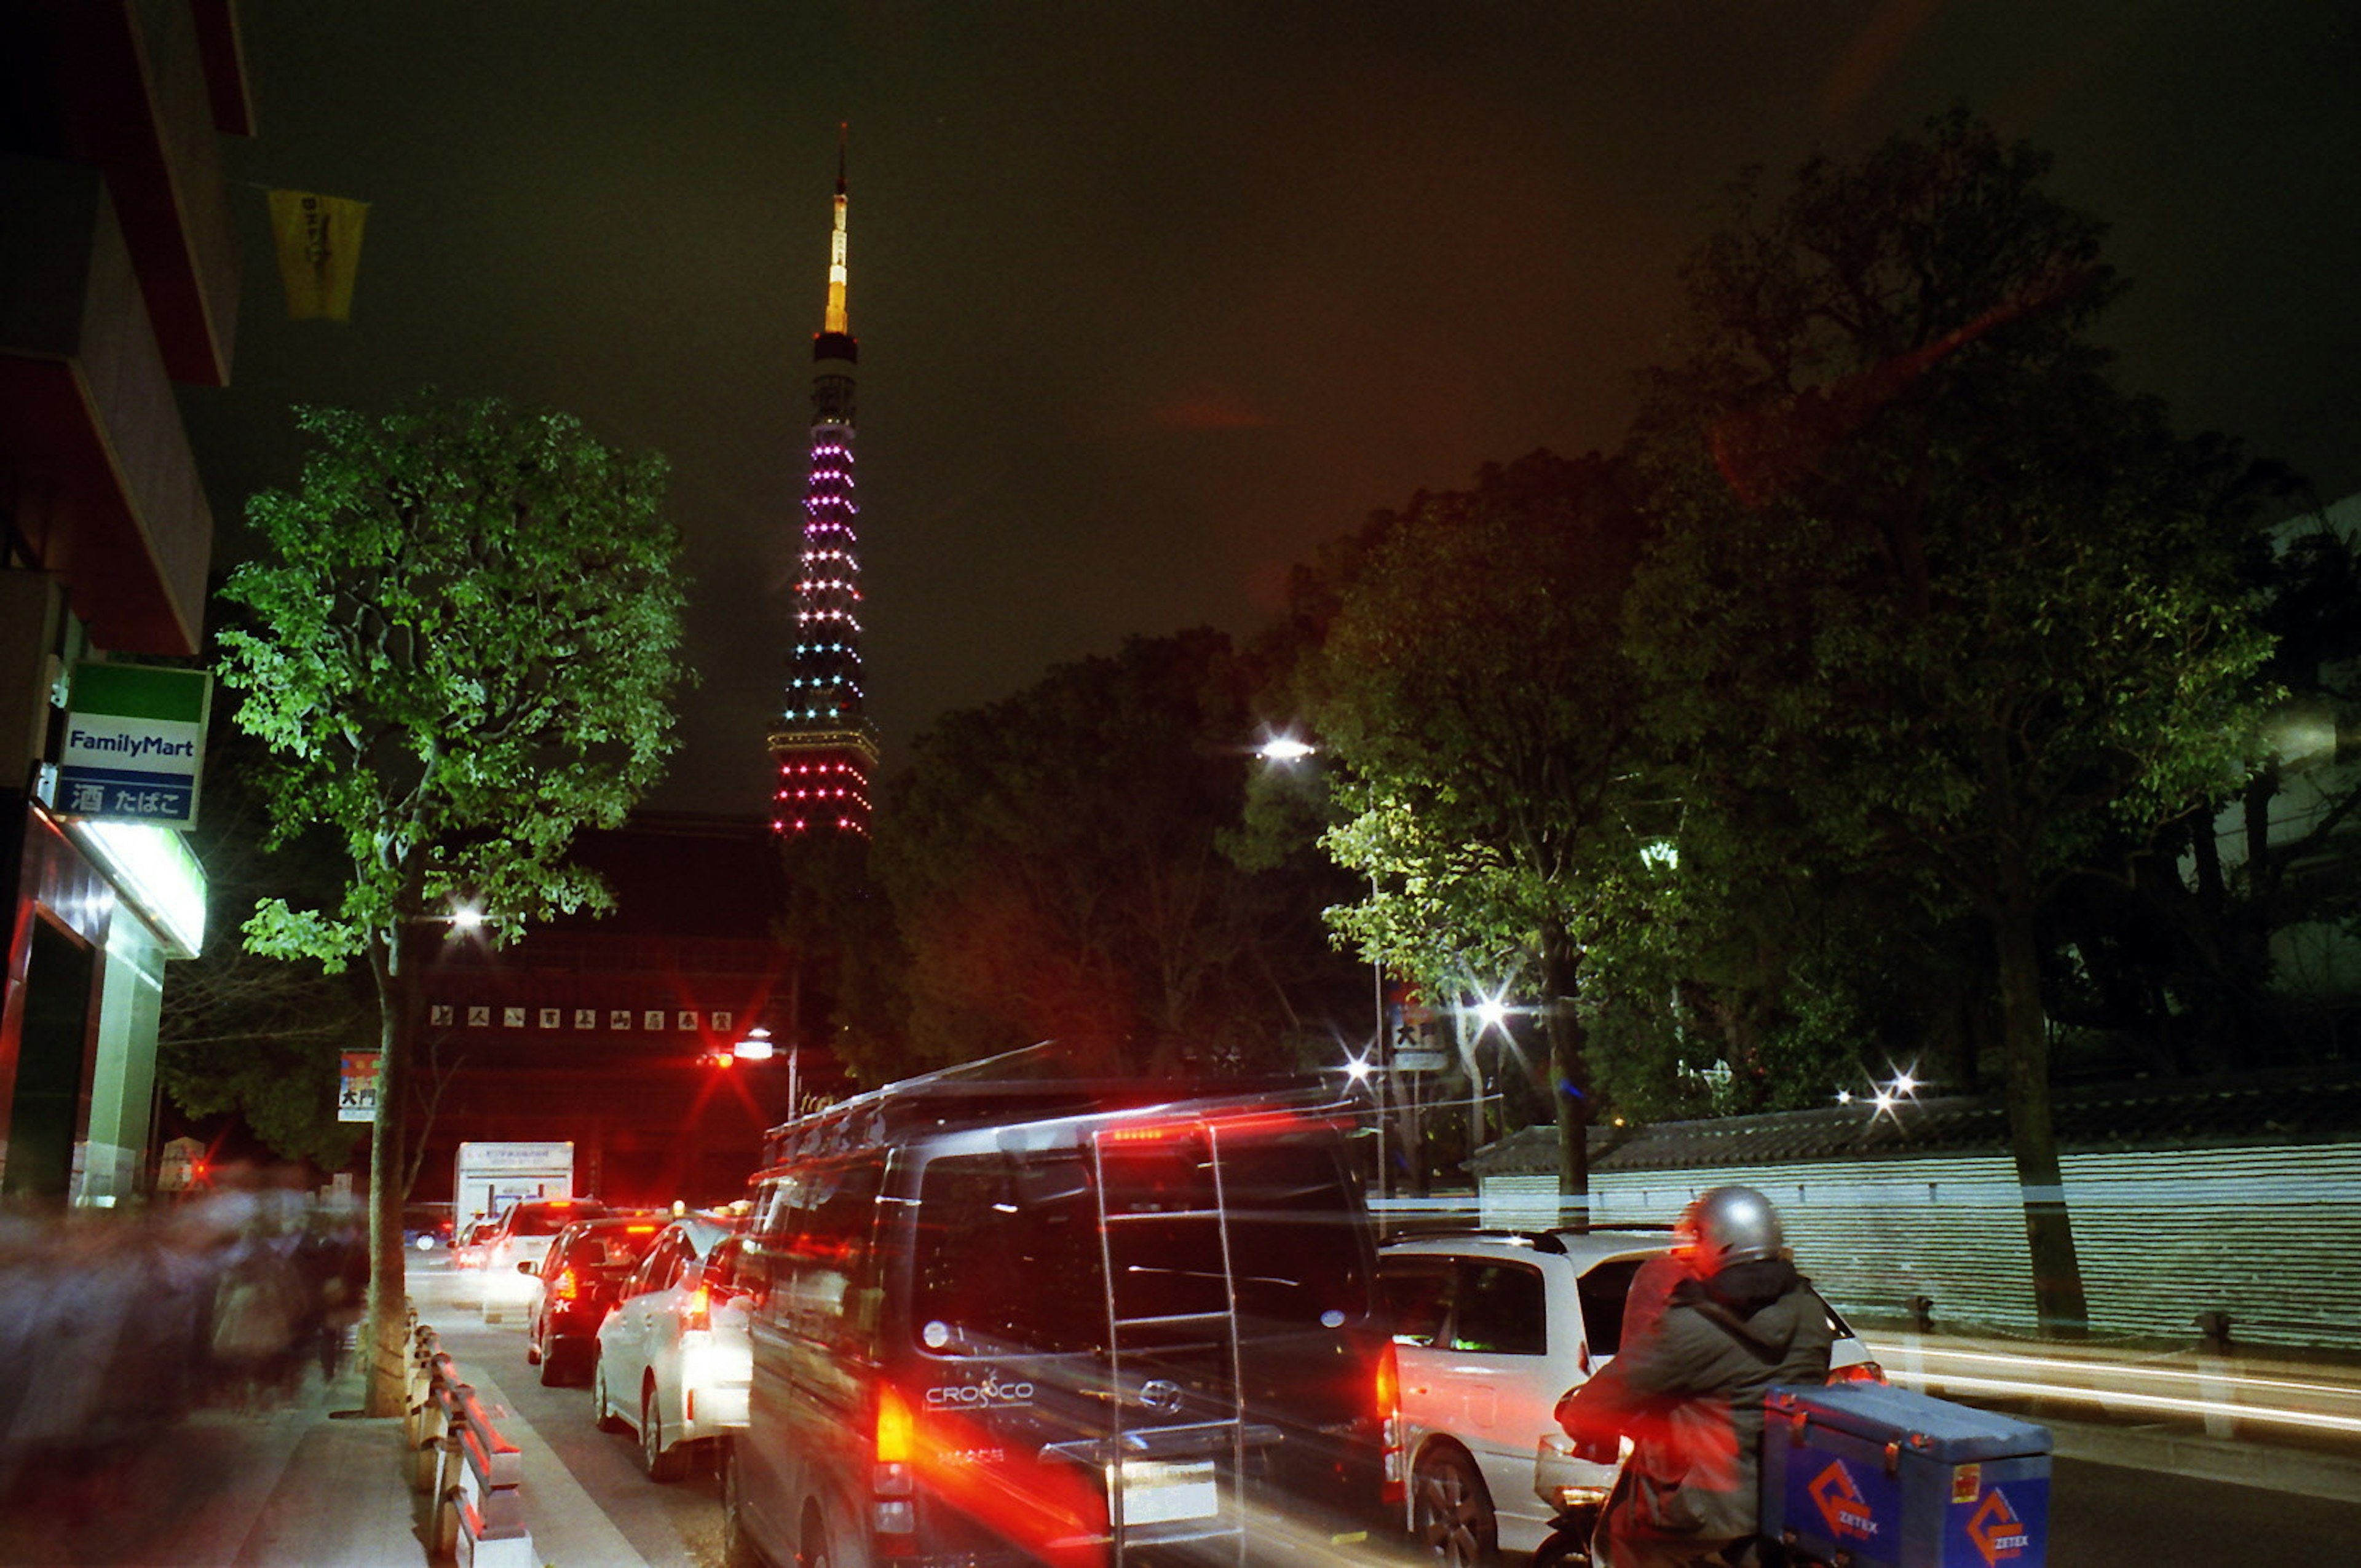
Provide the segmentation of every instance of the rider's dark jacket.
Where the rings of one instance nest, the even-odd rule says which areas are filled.
[[[1736,1265],[1710,1282],[1682,1278],[1653,1322],[1642,1312],[1614,1358],[1559,1403],[1558,1418],[1571,1437],[1589,1444],[1611,1443],[1618,1433],[1633,1439],[1629,1486],[1619,1490],[1619,1504],[1631,1516],[1614,1522],[1619,1531],[1708,1542],[1736,1541],[1754,1534],[1764,1391],[1775,1384],[1818,1384],[1827,1376],[1832,1336],[1826,1307],[1788,1263],[1773,1262]]]

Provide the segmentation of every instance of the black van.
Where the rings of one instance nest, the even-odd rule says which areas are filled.
[[[1376,1296],[1373,1233],[1344,1146],[1345,1114],[1302,1092],[1174,1099],[1174,1085],[965,1082],[947,1076],[891,1086],[774,1131],[755,1186],[742,1266],[755,1293],[749,1425],[724,1457],[725,1542],[731,1563],[1096,1564],[1292,1558],[1300,1546],[1365,1539],[1400,1502],[1400,1431],[1390,1339]]]

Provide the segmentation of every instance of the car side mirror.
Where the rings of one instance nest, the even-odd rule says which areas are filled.
[[[516,1266],[519,1273],[530,1276],[537,1273],[539,1269],[538,1264],[530,1260],[518,1262]]]

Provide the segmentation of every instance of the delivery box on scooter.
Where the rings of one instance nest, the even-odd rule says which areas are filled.
[[[2045,1568],[2051,1441],[2047,1428],[1885,1385],[1850,1383],[1827,1387],[1777,1387],[1768,1391],[1761,1470],[1762,1532],[1798,1555],[1851,1568]]]

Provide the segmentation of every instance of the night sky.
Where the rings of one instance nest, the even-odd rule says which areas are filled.
[[[1783,173],[1815,148],[1848,156],[1960,100],[2057,155],[2052,190],[2114,224],[2110,257],[2136,284],[2108,327],[2130,385],[2167,397],[2183,428],[2223,428],[2300,468],[2329,499],[2361,488],[2360,24],[2324,0],[1740,0],[1100,1],[1094,4],[247,0],[244,12],[261,134],[230,148],[230,178],[371,202],[352,323],[285,322],[259,190],[233,186],[247,269],[232,388],[182,395],[230,559],[246,494],[296,477],[292,401],[382,406],[421,385],[562,406],[612,443],[665,452],[693,581],[685,746],[653,806],[758,814],[789,635],[813,334],[819,323],[839,121],[851,122],[851,316],[862,347],[859,449],[870,702],[893,762],[938,715],[1018,691],[1055,663],[1199,622],[1246,632],[1276,607],[1286,567],[1373,510],[1467,481],[1482,461],[1613,445],[1631,411],[1631,370],[1659,356],[1677,314],[1676,263],[1712,223],[1715,194],[1748,162]]]

